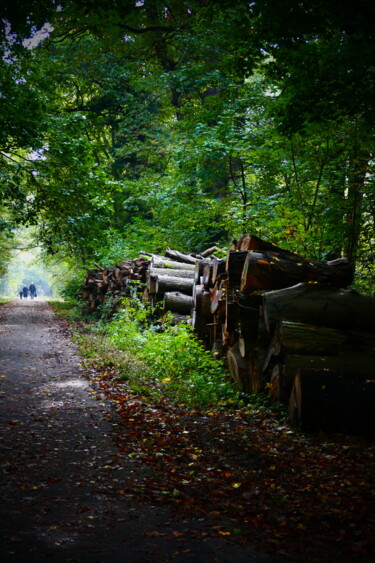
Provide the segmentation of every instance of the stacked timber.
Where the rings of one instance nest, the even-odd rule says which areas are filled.
[[[216,250],[215,246],[198,255],[184,254],[175,250],[167,249],[164,256],[160,256],[149,254],[150,260],[149,268],[146,275],[147,281],[147,287],[144,294],[144,298],[154,306],[158,303],[162,304],[161,308],[164,320],[168,312],[172,313],[172,316],[176,316],[177,320],[185,320],[192,315],[196,284],[200,279],[199,271],[197,272],[197,265]]]
[[[95,263],[95,269],[88,270],[84,282],[81,294],[82,299],[87,302],[89,310],[93,312],[109,298],[119,297],[132,294],[140,284],[145,283],[146,279],[146,270],[147,272],[150,260],[140,257],[135,260],[127,260],[112,267],[105,268]]]
[[[191,315],[193,304],[193,296],[196,283],[196,264],[203,260],[218,249],[214,246],[198,255],[184,254],[175,250],[167,249],[165,255],[161,256],[146,252],[142,252],[136,260],[128,260],[109,268],[105,268],[95,263],[95,268],[87,271],[80,298],[87,302],[89,310],[93,312],[103,304],[106,300],[136,295],[153,306],[160,305],[159,309],[164,313],[170,311],[181,320],[181,315],[186,318]]]
[[[87,274],[82,294],[92,310],[110,296],[122,296],[134,291],[164,319],[169,311],[178,320],[189,320],[202,342],[216,356],[225,360],[236,386],[245,393],[266,392],[275,400],[289,405],[290,421],[310,428],[329,426],[334,429],[343,425],[350,427],[349,418],[356,427],[361,412],[367,425],[375,420],[370,398],[375,398],[375,326],[372,320],[375,316],[375,300],[347,288],[353,280],[353,268],[346,258],[325,262],[313,261],[252,235],[245,234],[230,247],[224,259],[215,256],[216,246],[200,254],[186,254],[169,249],[161,256],[144,252],[138,258],[107,269],[97,266]],[[346,395],[352,387],[353,391],[351,398]],[[343,417],[344,410],[352,415]],[[348,411],[347,402],[353,403]]]
[[[356,378],[356,390],[351,399],[357,403],[351,407],[353,428],[359,427],[358,417],[361,412],[363,420],[375,422],[374,409],[369,397],[375,398],[375,326],[372,321],[375,315],[375,299],[345,288],[353,281],[353,268],[346,258],[325,262],[313,261],[251,235],[243,235],[229,250],[223,267],[217,268],[217,261],[205,263],[201,287],[196,287],[193,314],[193,325],[200,336],[213,351],[221,350],[226,357],[229,370],[237,386],[244,392],[268,392],[274,400],[289,404],[290,421],[311,428],[321,425],[335,429],[349,426],[348,417],[343,418],[342,414],[346,407],[338,405],[339,399],[344,406],[350,398],[345,395],[350,387],[347,382]],[[325,400],[324,415],[319,416],[318,381],[321,386],[322,376],[327,382],[327,389],[338,387],[335,401]],[[315,377],[315,385],[308,380]]]

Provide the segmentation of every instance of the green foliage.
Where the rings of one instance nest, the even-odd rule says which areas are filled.
[[[206,351],[187,325],[178,325],[169,327],[161,333],[148,331],[142,349],[142,354],[150,368],[152,374],[164,387],[163,394],[170,396],[183,402],[188,401],[203,404],[215,403],[235,396],[228,375],[219,361],[214,359],[209,351]]]
[[[4,124],[0,136],[0,190],[4,207],[0,221],[10,229],[16,224],[38,224],[39,240],[47,254],[70,265],[73,277],[78,269],[96,261],[108,266],[143,250],[161,253],[169,245],[185,251],[200,251],[210,245],[228,246],[232,238],[250,232],[318,260],[333,255],[346,255],[357,264],[358,284],[368,292],[373,284],[374,198],[373,142],[374,136],[373,74],[374,46],[373,9],[368,0],[360,0],[358,9],[317,0],[311,3],[273,0],[225,2],[179,2],[167,7],[162,1],[137,3],[127,1],[92,3],[63,1],[59,4],[46,0],[36,6],[35,0],[25,0],[17,12],[9,4],[5,13],[18,36],[3,37],[4,58],[0,64],[1,101],[0,112]],[[32,49],[22,47],[22,40],[30,36],[32,26],[41,27],[43,19],[53,26],[47,38]]]
[[[146,373],[126,374],[126,378],[132,380],[137,386],[143,378],[150,384],[156,394],[169,397],[175,401],[192,404],[213,404],[236,397],[236,392],[227,372],[221,362],[213,358],[210,352],[206,351],[189,326],[184,324],[173,325],[167,322],[162,328],[151,324],[151,310],[136,299],[127,299],[123,304],[123,308],[115,315],[111,321],[102,323],[101,328],[104,334],[108,337],[111,344],[133,356],[146,366]]]

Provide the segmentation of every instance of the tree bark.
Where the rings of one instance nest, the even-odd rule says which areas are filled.
[[[241,355],[238,348],[238,344],[236,344],[228,350],[227,357],[228,367],[232,377],[238,389],[244,392],[249,392],[249,386],[248,367],[247,362]]]
[[[265,321],[269,331],[272,324],[281,320],[286,320],[341,329],[375,331],[375,298],[359,294],[355,290],[340,289],[324,284],[315,284],[301,283],[291,287],[265,293],[263,299],[263,308]]]
[[[355,351],[363,351],[363,353],[371,353],[371,350],[375,349],[375,335],[357,331],[345,331],[334,328],[286,321],[280,321],[276,328],[266,356],[265,363],[263,369],[267,368],[268,363],[272,356],[278,356],[286,354],[291,354],[325,356],[336,356],[340,354],[347,354],[350,350]]]
[[[355,371],[347,370],[324,370],[304,368],[297,370],[289,404],[289,417],[292,424],[300,426],[304,429],[309,430],[340,431],[358,431],[373,432],[375,420],[375,381],[366,379]]]
[[[214,246],[207,249],[201,253],[201,256],[204,258],[213,254],[220,249],[216,246]]]
[[[167,249],[165,253],[165,256],[178,262],[190,264],[194,266],[197,261],[199,261],[199,259],[192,256],[181,253],[175,250]]]
[[[237,250],[242,251],[258,251],[256,252],[270,251],[284,254],[293,256],[299,259],[298,255],[288,250],[280,248],[272,243],[263,240],[253,235],[243,234],[237,244]]]
[[[203,286],[195,286],[193,294],[194,296],[192,314],[191,312],[192,320],[192,325],[199,338],[207,345],[210,339],[210,332],[209,323],[212,322],[212,316],[210,310],[210,292],[205,290]]]
[[[203,270],[202,279],[203,284],[205,288],[205,289],[209,289],[213,286],[212,277],[212,262],[207,262],[204,266]]]
[[[154,268],[158,268],[179,269],[186,270],[186,269],[190,270],[195,271],[195,264],[189,264],[171,260],[165,257],[161,257],[153,256],[151,260],[150,266]]]
[[[148,271],[149,276],[155,275],[160,276],[165,276],[194,279],[195,274],[194,270],[190,269],[179,269],[161,268],[157,268],[151,267]]]
[[[226,269],[228,277],[228,284],[231,286],[239,286],[241,282],[241,277],[245,262],[248,255],[248,251],[229,251],[226,261]]]
[[[226,260],[221,260],[217,259],[213,261],[212,266],[212,283],[215,283],[219,276],[220,276],[225,273],[226,269]]]
[[[199,285],[200,285],[202,276],[203,276],[205,266],[211,262],[207,260],[199,260],[195,265],[194,276],[195,282]]]
[[[350,284],[353,278],[353,269],[345,258],[326,263],[310,261],[302,259],[296,260],[287,256],[267,251],[262,253],[256,252],[248,252],[245,260],[241,277],[240,290],[245,293],[261,289],[267,290],[280,289],[294,285],[301,282],[313,281],[330,283],[336,287],[344,287]]]
[[[192,297],[180,292],[175,291],[173,292],[167,292],[164,294],[163,309],[164,312],[171,311],[175,313],[179,313],[185,315],[191,314],[193,303]]]
[[[193,279],[173,277],[171,276],[159,276],[158,274],[156,281],[156,294],[161,295],[167,292],[171,291],[175,291],[183,293],[192,296],[193,290],[194,281]]]

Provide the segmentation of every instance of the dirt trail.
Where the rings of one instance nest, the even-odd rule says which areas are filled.
[[[59,562],[99,563],[169,561],[234,562],[272,562],[283,560],[258,553],[249,546],[232,545],[223,538],[194,539],[192,532],[202,530],[205,524],[201,519],[181,520],[166,508],[122,498],[114,494],[113,483],[130,474],[142,470],[135,461],[125,457],[121,464],[114,437],[117,424],[116,415],[110,403],[93,391],[84,376],[76,350],[46,302],[21,300],[9,303],[0,309],[0,388],[1,516],[1,561],[33,563],[44,561]]]

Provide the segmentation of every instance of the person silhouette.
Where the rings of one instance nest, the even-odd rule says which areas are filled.
[[[29,287],[29,290],[31,299],[35,299],[33,298],[36,297],[36,288],[33,282],[32,281]]]

